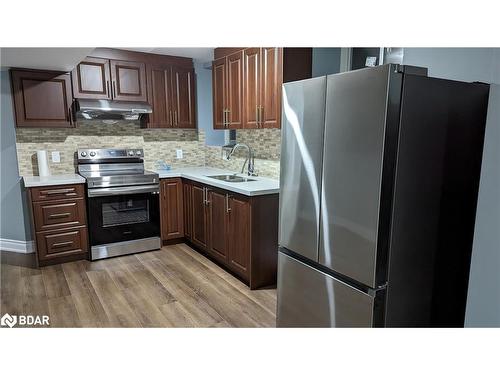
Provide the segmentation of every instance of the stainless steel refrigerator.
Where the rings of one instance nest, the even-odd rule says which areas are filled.
[[[427,77],[427,69],[390,64],[290,83],[283,85],[283,114],[281,156],[277,326],[282,327],[402,327],[463,326],[489,88],[488,84],[460,82]]]

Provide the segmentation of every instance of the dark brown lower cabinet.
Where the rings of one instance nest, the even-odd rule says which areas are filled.
[[[191,239],[192,227],[192,185],[183,181],[183,194],[184,216],[184,237],[189,240]]]
[[[228,194],[227,205],[227,222],[228,266],[242,277],[248,278],[249,274],[250,265],[251,227],[250,216],[251,209],[249,199],[239,196],[233,196]]]
[[[184,197],[190,197],[190,204],[184,203],[184,220],[189,222],[191,226],[185,233],[185,239],[196,248],[238,276],[253,289],[276,284],[278,240],[278,194],[255,196],[249,197],[221,189],[184,179],[183,184]]]
[[[89,245],[86,217],[84,185],[61,185],[57,186],[34,187],[29,189],[29,194],[33,216],[33,225],[36,244],[38,265],[43,266],[87,258]]]
[[[192,186],[191,211],[188,215],[190,214],[192,218],[191,235],[191,242],[200,249],[204,251],[207,249],[207,242],[208,237],[207,228],[206,195],[206,187],[201,184],[192,182],[187,182]]]
[[[87,228],[84,226],[67,229],[63,229],[41,232],[37,232],[36,237],[37,248],[40,265],[59,263],[58,260],[65,262],[69,260],[65,257],[76,255],[79,259],[81,254],[87,254],[88,244],[88,237]],[[55,259],[55,263],[51,261]]]
[[[207,251],[211,256],[224,263],[228,261],[227,221],[226,200],[226,196],[223,192],[218,190],[216,191],[213,190],[208,192],[207,206],[208,216],[208,226],[209,238]]]
[[[160,202],[161,208],[161,237],[163,241],[175,239],[184,237],[183,190],[182,182],[181,178],[169,178],[161,180],[161,186],[160,190],[161,196]]]

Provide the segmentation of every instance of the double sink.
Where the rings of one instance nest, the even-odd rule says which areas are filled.
[[[205,176],[207,177],[219,180],[221,181],[235,183],[240,182],[244,182],[257,181],[254,179],[252,179],[245,177],[238,176],[234,174],[225,174],[221,175]]]

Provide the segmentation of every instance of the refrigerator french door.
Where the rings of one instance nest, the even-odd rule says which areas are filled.
[[[285,84],[283,91],[283,113],[282,136],[277,325],[283,327],[358,327],[460,325],[460,313],[464,300],[460,292],[443,293],[450,288],[463,288],[472,238],[488,90],[488,85],[441,80],[427,77],[426,70],[393,64]],[[445,304],[455,307],[458,312],[443,313]],[[456,255],[447,250],[446,240],[455,245]],[[467,172],[460,174],[459,167],[467,164]],[[443,302],[435,302],[438,295]]]

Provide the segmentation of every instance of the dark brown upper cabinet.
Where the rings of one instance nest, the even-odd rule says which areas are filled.
[[[71,89],[71,78],[69,74],[60,72],[33,70],[14,70],[11,70],[11,79],[16,122],[16,127],[74,127],[74,122],[72,110],[72,105],[73,99]]]
[[[172,101],[174,112],[174,127],[181,128],[196,128],[195,111],[195,94],[194,73],[194,69],[174,66],[172,68],[172,95],[173,99]]]
[[[73,91],[75,98],[88,99],[111,99],[112,97],[110,82],[110,67],[109,60],[106,59],[88,57],[78,64],[72,73],[73,83]]]
[[[149,116],[148,127],[157,128],[168,128],[173,127],[174,121],[173,119],[171,87],[171,67],[167,66],[148,64],[147,67],[147,81],[149,93],[148,96],[148,100],[154,111]]]
[[[244,103],[243,105],[244,109],[243,128],[259,128],[259,120],[261,81],[261,55],[260,48],[247,48],[244,52]]]
[[[226,101],[227,90],[226,86],[227,72],[227,58],[223,57],[214,61],[212,64],[212,83],[213,105],[213,125],[215,129],[224,129],[226,125],[227,102]]]
[[[261,49],[261,65],[260,94],[259,125],[263,128],[281,128],[281,95],[283,79],[282,70],[282,49],[274,47]]]
[[[238,52],[227,57],[227,82],[228,86],[227,91],[227,107],[228,111],[227,118],[229,128],[241,128],[243,121],[243,114],[242,110],[243,102],[243,52]]]
[[[72,73],[73,79],[73,90],[75,98],[88,99],[110,99],[126,101],[147,101],[146,76],[146,70],[145,63],[141,62],[114,60],[100,58],[88,57],[80,63],[79,63]]]
[[[148,127],[153,128],[196,128],[195,109],[195,93],[194,70],[193,68],[155,64],[147,64],[148,97],[149,102],[153,108],[153,112],[149,117]]]
[[[284,48],[272,47],[256,48],[215,48],[213,67],[213,120],[215,129],[232,128],[238,129],[281,128],[281,94],[283,82],[310,78],[312,66],[312,48]]]
[[[214,128],[218,129],[235,128],[242,128],[243,119],[243,50],[214,61],[212,74],[213,78],[213,106]]]
[[[141,62],[120,61],[112,60],[110,62],[112,86],[112,94],[114,100],[133,101],[139,101],[143,102],[147,101],[146,82],[146,71],[145,64]]]

